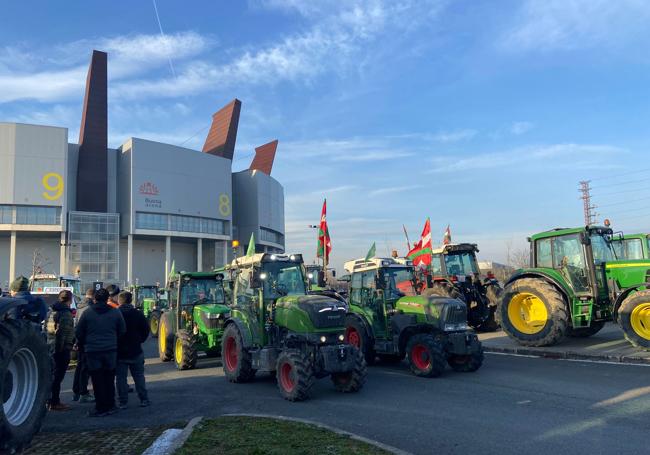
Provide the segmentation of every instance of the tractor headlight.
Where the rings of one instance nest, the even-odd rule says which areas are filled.
[[[290,258],[291,261],[295,261],[295,255],[291,255]]]
[[[338,337],[338,339],[341,343],[342,342],[346,339],[345,338],[344,334],[340,334]]]
[[[221,316],[221,314],[219,313],[208,313],[207,316],[208,319],[219,319]]]
[[[325,343],[327,340],[326,336],[321,336],[320,338],[320,342],[323,343]]]
[[[467,330],[468,326],[466,322],[462,322],[464,323],[452,324],[454,323],[445,324],[444,327],[444,331],[458,331]]]

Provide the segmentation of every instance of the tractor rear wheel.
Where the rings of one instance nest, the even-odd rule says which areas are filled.
[[[491,283],[486,286],[485,291],[485,297],[487,297],[489,314],[488,318],[475,329],[480,332],[490,332],[498,330],[499,325],[496,321],[495,315],[498,304],[503,292],[503,290],[499,284],[495,283]]]
[[[294,349],[282,351],[278,357],[276,368],[276,375],[278,387],[283,398],[289,401],[302,401],[309,398],[315,379],[312,366],[310,360],[298,350]]]
[[[441,344],[435,340],[433,336],[429,334],[416,334],[411,337],[407,343],[406,350],[408,360],[411,371],[417,376],[424,377],[436,377],[441,375],[445,368],[446,361]]]
[[[149,323],[150,331],[152,338],[156,338],[158,337],[160,322],[160,318],[161,314],[159,310],[155,310],[150,314],[149,319]]]
[[[158,344],[159,352],[159,357],[161,361],[166,362],[171,361],[174,355],[174,334],[172,330],[171,313],[163,313],[160,319]]]
[[[174,358],[177,369],[182,370],[194,369],[196,366],[198,355],[193,336],[186,330],[179,330],[176,335],[174,347]]]
[[[569,337],[578,338],[586,338],[591,336],[599,332],[605,325],[605,321],[592,321],[590,327],[582,328],[575,328],[569,327],[567,334]]]
[[[360,390],[366,382],[367,372],[367,367],[365,359],[360,350],[356,349],[354,351],[355,360],[353,368],[351,371],[343,373],[332,373],[331,378],[337,390],[345,393],[356,392]]]
[[[618,318],[619,324],[624,333],[626,339],[635,346],[645,350],[650,350],[650,290],[642,290],[634,293],[626,298],[622,303],[618,312]]]
[[[505,288],[502,300],[497,311],[497,321],[508,335],[522,345],[527,346],[549,346],[557,343],[567,335],[570,319],[568,310],[563,297],[559,290],[549,283],[540,278],[522,278],[508,284]]]
[[[252,357],[250,353],[243,345],[243,340],[238,328],[235,324],[230,324],[225,328],[222,340],[222,361],[224,373],[226,377],[230,382],[237,383],[246,382],[252,380],[256,372],[252,367]]]
[[[484,358],[483,348],[481,347],[479,351],[471,354],[465,355],[453,355],[448,358],[447,361],[450,366],[454,371],[461,372],[474,372],[478,370],[482,365]]]
[[[425,289],[422,293],[423,296],[429,296],[433,295],[443,297],[453,298],[458,299],[465,302],[464,296],[458,291],[455,287],[451,286],[445,282],[442,283],[438,282],[433,283],[431,288]]]
[[[28,446],[34,436],[39,430],[46,413],[46,402],[50,395],[51,379],[51,364],[47,345],[43,337],[31,322],[19,320],[6,320],[0,323],[0,397],[2,397],[2,406],[0,410],[0,452],[5,453],[18,452]]]
[[[365,358],[367,364],[371,365],[374,364],[376,355],[374,349],[373,343],[362,322],[355,316],[348,315],[346,318],[346,324],[345,339],[346,343],[354,346],[362,352]]]

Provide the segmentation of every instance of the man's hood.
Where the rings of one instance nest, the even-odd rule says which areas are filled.
[[[100,314],[104,314],[108,312],[113,309],[113,308],[108,305],[107,303],[103,302],[99,303],[96,303],[89,308],[91,308],[95,311]]]
[[[52,309],[55,311],[71,311],[69,307],[66,305],[62,303],[57,301],[52,305]]]

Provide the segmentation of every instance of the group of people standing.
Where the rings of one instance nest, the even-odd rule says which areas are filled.
[[[93,417],[105,417],[127,408],[129,389],[127,378],[129,370],[134,381],[141,408],[150,406],[144,374],[144,354],[142,346],[149,334],[149,325],[145,316],[132,305],[132,294],[113,285],[95,290],[89,289],[73,316],[72,308],[73,294],[67,290],[60,291],[56,301],[49,310],[42,300],[30,294],[28,278],[20,277],[10,284],[11,296],[28,301],[27,309],[34,318],[44,322],[53,362],[53,380],[48,408],[52,411],[66,411],[72,408],[60,401],[61,385],[69,365],[73,349],[77,348],[77,363],[74,376],[73,391],[73,400],[85,403],[95,402],[95,409],[87,413]],[[88,391],[89,377],[92,382],[94,397]]]

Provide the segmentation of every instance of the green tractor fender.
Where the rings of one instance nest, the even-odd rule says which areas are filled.
[[[527,278],[535,278],[544,280],[558,289],[558,290],[562,295],[566,304],[571,301],[569,292],[572,292],[571,288],[561,274],[552,269],[523,269],[515,272],[504,284],[504,288],[518,279]]]
[[[234,317],[229,318],[224,325],[224,331],[227,326],[231,325],[235,325],[242,337],[243,345],[244,348],[249,348],[253,347],[253,337],[250,329],[246,323],[238,318]]]
[[[406,350],[406,345],[411,337],[417,334],[426,333],[435,335],[437,333],[441,333],[440,330],[429,324],[418,323],[415,314],[397,314],[392,317],[391,322],[393,333],[399,333],[398,346],[400,354],[404,354]]]
[[[622,303],[628,296],[637,291],[641,290],[641,288],[650,289],[650,282],[646,282],[626,288],[618,296],[614,304],[613,311],[613,321],[618,323],[618,312],[620,307]]]
[[[346,316],[346,318],[353,318],[358,321],[361,326],[365,329],[366,334],[374,345],[375,335],[372,326],[364,315],[349,311]]]

